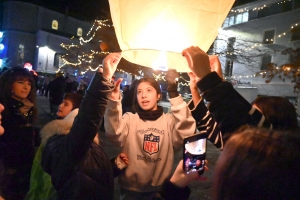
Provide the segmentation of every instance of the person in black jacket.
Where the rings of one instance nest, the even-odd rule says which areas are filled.
[[[0,181],[0,190],[2,190],[2,195],[4,199],[23,199],[29,188],[29,183],[31,168],[34,156],[34,129],[33,124],[37,113],[36,102],[36,94],[35,83],[32,75],[26,68],[15,67],[5,71],[0,78],[0,102],[5,108],[2,114],[2,125],[6,131],[0,138],[0,159],[3,163],[5,173],[3,175],[3,179],[6,181]]]
[[[78,113],[69,134],[65,135],[54,135],[48,140],[42,153],[42,159],[41,163],[43,170],[50,174],[53,185],[57,192],[57,199],[113,199],[114,188],[113,169],[108,157],[99,141],[97,133],[103,115],[110,95],[114,85],[111,79],[121,58],[121,54],[117,53],[111,53],[103,60],[103,73],[96,72],[86,92]],[[119,160],[115,161],[118,166],[123,163]]]

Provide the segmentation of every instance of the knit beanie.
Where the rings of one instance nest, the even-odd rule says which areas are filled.
[[[65,93],[65,94],[63,98],[64,100],[68,100],[72,102],[73,106],[72,110],[73,110],[80,107],[80,105],[83,99],[83,96],[81,94],[77,93]]]

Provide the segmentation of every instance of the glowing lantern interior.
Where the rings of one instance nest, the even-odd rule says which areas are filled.
[[[186,60],[181,55],[182,50],[191,46],[199,46],[202,50],[207,51],[215,39],[222,24],[233,4],[235,0],[143,0],[109,0],[111,13],[112,18],[119,44],[121,48],[123,57],[130,62],[149,67],[153,67],[164,71],[168,67],[173,68],[180,72],[184,72],[188,71]]]

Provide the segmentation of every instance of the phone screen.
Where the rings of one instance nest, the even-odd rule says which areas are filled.
[[[204,134],[195,134],[195,135],[188,137],[184,139],[183,164],[183,168],[184,170],[187,174],[194,171],[198,171],[201,175],[204,171],[205,160],[206,152],[206,135]]]

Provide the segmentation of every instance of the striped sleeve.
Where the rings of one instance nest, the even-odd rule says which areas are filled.
[[[193,116],[196,121],[196,126],[199,133],[203,133],[207,135],[207,139],[211,142],[218,148],[222,150],[224,146],[224,140],[223,135],[216,121],[213,116],[208,110],[202,99],[195,107],[192,101],[188,104],[191,110]],[[262,113],[253,107],[252,106],[248,113],[250,118],[253,118],[254,120],[249,121],[248,125],[250,125],[260,127],[264,127],[270,129],[272,129],[272,124],[271,124],[267,121]],[[254,124],[250,123],[254,121]],[[226,133],[229,134],[231,133]]]
[[[189,107],[191,110],[193,116],[196,121],[196,126],[198,130],[199,133],[204,133],[207,135],[207,139],[211,142],[218,148],[221,150],[223,149],[223,139],[222,134],[220,130],[217,125],[217,124],[212,115],[208,110],[202,99],[194,108],[193,100],[189,103]]]

